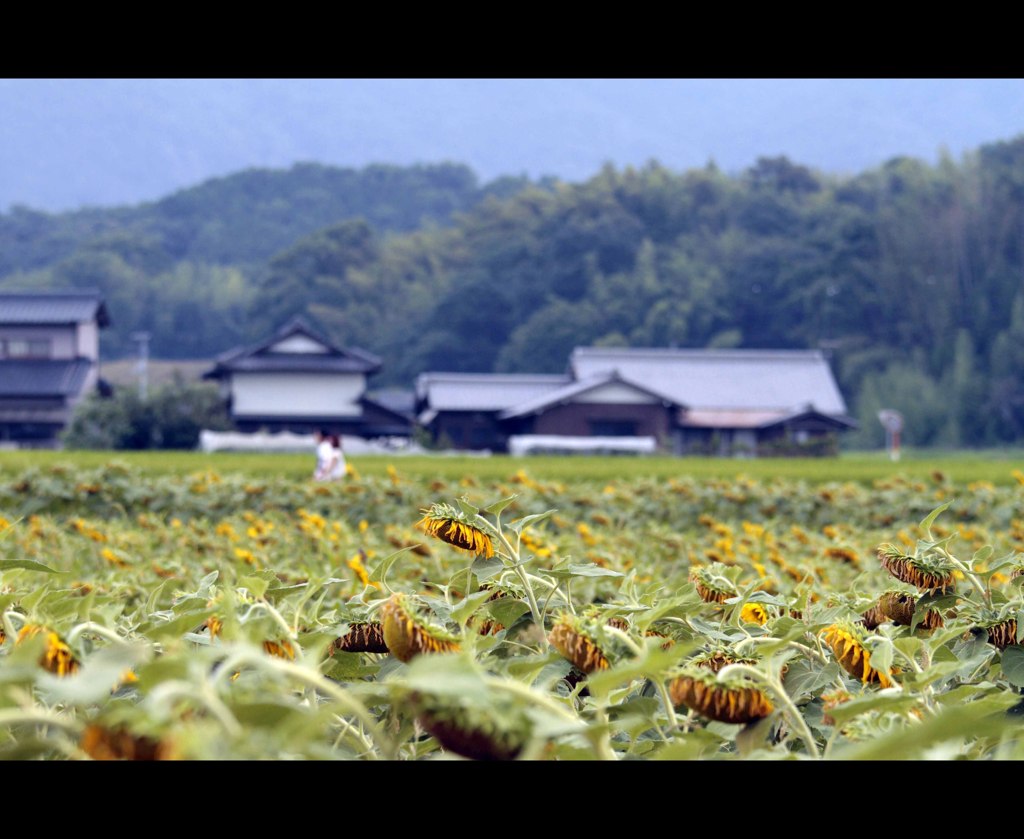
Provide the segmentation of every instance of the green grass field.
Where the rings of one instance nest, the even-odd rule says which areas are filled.
[[[621,478],[652,477],[732,478],[741,475],[764,480],[776,477],[817,483],[844,481],[867,483],[894,475],[925,479],[938,469],[957,485],[982,480],[998,485],[1015,484],[1014,469],[1024,469],[1024,453],[1019,450],[991,450],[982,452],[947,452],[905,451],[900,463],[891,463],[883,453],[847,453],[836,459],[759,459],[753,460],[659,457],[514,457],[499,455],[490,457],[371,455],[349,457],[349,461],[362,475],[382,476],[390,465],[410,477],[456,479],[470,474],[481,480],[506,479],[522,468],[534,479],[568,481],[609,481]],[[156,474],[185,474],[210,469],[223,473],[237,473],[264,476],[276,475],[300,478],[312,473],[314,455],[178,452],[0,451],[0,474],[13,474],[35,465],[63,464],[74,467],[98,466],[115,459]]]

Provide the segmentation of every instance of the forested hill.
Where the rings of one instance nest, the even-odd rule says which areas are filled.
[[[561,371],[573,346],[589,344],[646,346],[828,348],[865,442],[882,434],[875,415],[880,407],[898,408],[908,417],[907,442],[918,444],[987,444],[1024,439],[1024,149],[1023,138],[984,146],[958,161],[944,157],[935,165],[903,157],[850,177],[825,176],[784,158],[764,158],[736,177],[712,166],[676,173],[653,162],[639,170],[606,167],[582,183],[503,184],[509,194],[479,198],[448,225],[429,224],[408,232],[387,232],[379,222],[342,218],[282,248],[266,261],[241,267],[198,256],[179,257],[132,229],[114,230],[31,277],[39,284],[97,286],[104,290],[116,329],[104,338],[107,356],[129,350],[128,333],[139,328],[153,332],[153,356],[196,358],[260,337],[291,315],[304,311],[345,344],[360,345],[384,357],[384,368],[376,383],[408,385],[423,369]],[[24,285],[25,276],[4,279],[6,285]]]
[[[469,167],[453,163],[405,167],[375,164],[359,170],[305,163],[284,170],[252,169],[208,181],[154,202],[129,207],[97,208],[50,214],[19,206],[0,216],[0,275],[46,267],[83,249],[103,248],[113,241],[133,240],[136,247],[151,250],[149,268],[158,268],[175,261],[186,260],[220,265],[261,263],[302,237],[345,218],[362,217],[380,231],[408,231],[424,225],[448,223],[455,212],[464,211],[488,195],[510,195],[528,182],[522,178],[504,178],[482,186]]]

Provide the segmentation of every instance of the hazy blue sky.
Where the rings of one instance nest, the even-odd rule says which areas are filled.
[[[503,174],[555,175],[576,181],[594,174],[604,162],[639,165],[653,157],[677,171],[705,164],[711,157],[726,171],[740,171],[761,156],[785,154],[798,163],[833,172],[852,173],[902,154],[934,161],[943,146],[956,156],[983,143],[1011,138],[1024,131],[1024,80],[682,80],[456,80],[0,80],[0,210],[14,203],[52,210],[150,200],[205,179],[253,166],[284,167],[302,160],[357,167],[370,163],[465,162],[486,181]]]

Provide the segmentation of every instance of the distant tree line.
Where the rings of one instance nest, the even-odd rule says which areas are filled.
[[[0,251],[8,261],[3,284],[91,285],[104,290],[117,328],[103,346],[108,356],[130,352],[129,332],[148,328],[154,357],[202,357],[263,336],[292,314],[306,313],[343,344],[363,346],[385,359],[377,384],[408,385],[421,370],[561,371],[574,345],[787,348],[823,348],[830,353],[841,387],[861,425],[853,444],[881,445],[880,408],[897,408],[907,417],[906,442],[917,445],[990,445],[1024,440],[1024,138],[984,146],[956,161],[944,156],[935,165],[903,157],[851,177],[826,176],[783,158],[763,158],[736,176],[709,166],[676,174],[655,162],[638,169],[606,167],[582,184],[511,179],[482,188],[465,167],[452,167],[432,181],[427,168],[390,171],[384,185],[339,197],[334,219],[282,173],[243,173],[178,194],[182,239],[170,236],[172,211],[162,204],[49,216],[34,234],[20,212],[0,217]],[[296,168],[299,181],[326,167]],[[15,239],[21,244],[5,253],[4,242]],[[301,217],[312,225],[296,234]]]

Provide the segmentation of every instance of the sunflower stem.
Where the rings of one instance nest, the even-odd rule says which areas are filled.
[[[718,674],[718,680],[722,680],[732,673],[742,673],[764,684],[771,689],[786,712],[802,740],[803,739],[808,750],[815,759],[820,758],[820,754],[814,738],[802,716],[778,680],[748,665],[738,663],[725,666]]]
[[[229,735],[234,738],[241,737],[243,730],[231,712],[215,693],[212,686],[215,682],[210,682],[198,687],[188,682],[175,680],[160,684],[147,696],[147,701],[158,707],[165,702],[169,708],[173,699],[182,698],[197,700],[213,715]]]
[[[0,709],[0,726],[10,726],[27,723],[59,727],[71,731],[79,731],[83,727],[81,722],[74,719],[56,715],[42,710],[31,708]]]
[[[512,564],[512,568],[523,584],[528,600],[535,625],[539,628],[544,639],[544,647],[547,643],[542,614],[540,609],[528,575],[521,566],[521,561],[519,551],[511,545],[501,528],[495,531],[499,540],[507,552],[507,557]],[[476,518],[485,523],[493,529],[493,525],[477,513]]]
[[[94,622],[87,621],[77,625],[71,629],[67,637],[66,642],[69,646],[81,635],[87,632],[104,638],[120,645],[126,645],[129,643],[114,631]]]
[[[611,746],[610,737],[610,725],[607,713],[607,707],[603,702],[595,712],[595,720],[600,728],[600,733],[592,742],[594,746],[595,752],[600,759],[613,761],[618,759]]]
[[[338,747],[345,736],[350,735],[360,742],[365,751],[360,757],[366,757],[373,760],[379,759],[375,751],[374,745],[361,729],[339,715],[335,715],[335,722],[342,728],[334,743],[334,748]]]
[[[674,731],[678,726],[678,722],[668,689],[664,679],[658,679],[657,683],[657,688],[665,708],[668,719],[670,732]]]
[[[965,577],[979,593],[985,603],[989,603],[991,599],[991,593],[986,587],[982,585],[979,579],[965,564],[950,553],[944,546],[940,545],[939,550]]]
[[[244,648],[233,653],[224,660],[217,676],[225,672],[232,672],[243,664],[248,664],[289,676],[305,683],[324,694],[343,706],[369,730],[373,738],[380,746],[386,759],[394,759],[397,755],[397,747],[387,735],[363,704],[329,680],[303,666],[280,659],[259,655]]]
[[[678,723],[670,697],[664,679],[658,679],[656,683],[659,694],[664,705],[671,730],[675,729]],[[617,638],[628,647],[635,657],[640,658],[645,651],[624,632],[613,626],[605,625],[601,630]]]

